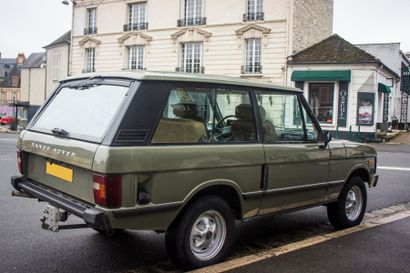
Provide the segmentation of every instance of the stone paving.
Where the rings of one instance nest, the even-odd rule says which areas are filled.
[[[388,142],[390,144],[406,144],[410,145],[410,132],[405,132],[401,133],[396,137]]]

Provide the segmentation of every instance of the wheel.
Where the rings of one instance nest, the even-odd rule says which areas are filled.
[[[360,224],[364,216],[366,210],[367,198],[367,194],[365,184],[361,178],[357,176],[352,176],[348,181],[341,192],[338,201],[327,206],[327,211],[329,220],[332,225],[337,229],[342,229],[352,227]]]
[[[166,233],[165,240],[168,254],[174,262],[185,270],[189,270],[214,264],[223,260],[229,251],[233,242],[234,234],[234,219],[232,211],[229,205],[222,199],[216,196],[206,196],[197,200],[189,207],[172,227]]]

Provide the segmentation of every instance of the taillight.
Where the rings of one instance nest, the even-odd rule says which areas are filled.
[[[117,208],[121,206],[122,198],[121,175],[113,175],[93,174],[93,188],[95,203],[102,206],[112,208]]]
[[[23,155],[22,151],[18,150],[17,151],[17,159],[18,169],[20,174],[23,174],[23,158],[22,153]]]

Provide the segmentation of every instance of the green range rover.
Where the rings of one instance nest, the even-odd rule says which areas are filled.
[[[71,213],[82,218],[88,226],[107,235],[126,229],[163,231],[170,258],[183,269],[192,269],[217,263],[227,256],[233,242],[235,221],[267,214],[277,214],[326,204],[330,223],[338,229],[359,225],[364,215],[367,201],[366,186],[373,187],[377,184],[376,164],[377,156],[375,149],[369,146],[346,141],[332,140],[328,133],[323,132],[300,90],[275,86],[270,84],[225,77],[169,73],[139,72],[83,75],[65,80],[41,108],[20,136],[17,146],[18,165],[21,175],[11,178],[15,196],[35,198],[48,203],[42,217],[43,227],[56,232]]]

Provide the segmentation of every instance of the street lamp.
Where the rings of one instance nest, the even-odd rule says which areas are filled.
[[[75,5],[77,4],[76,0],[63,0],[62,3],[62,4],[67,5],[69,5],[69,2],[72,2],[74,6]]]

